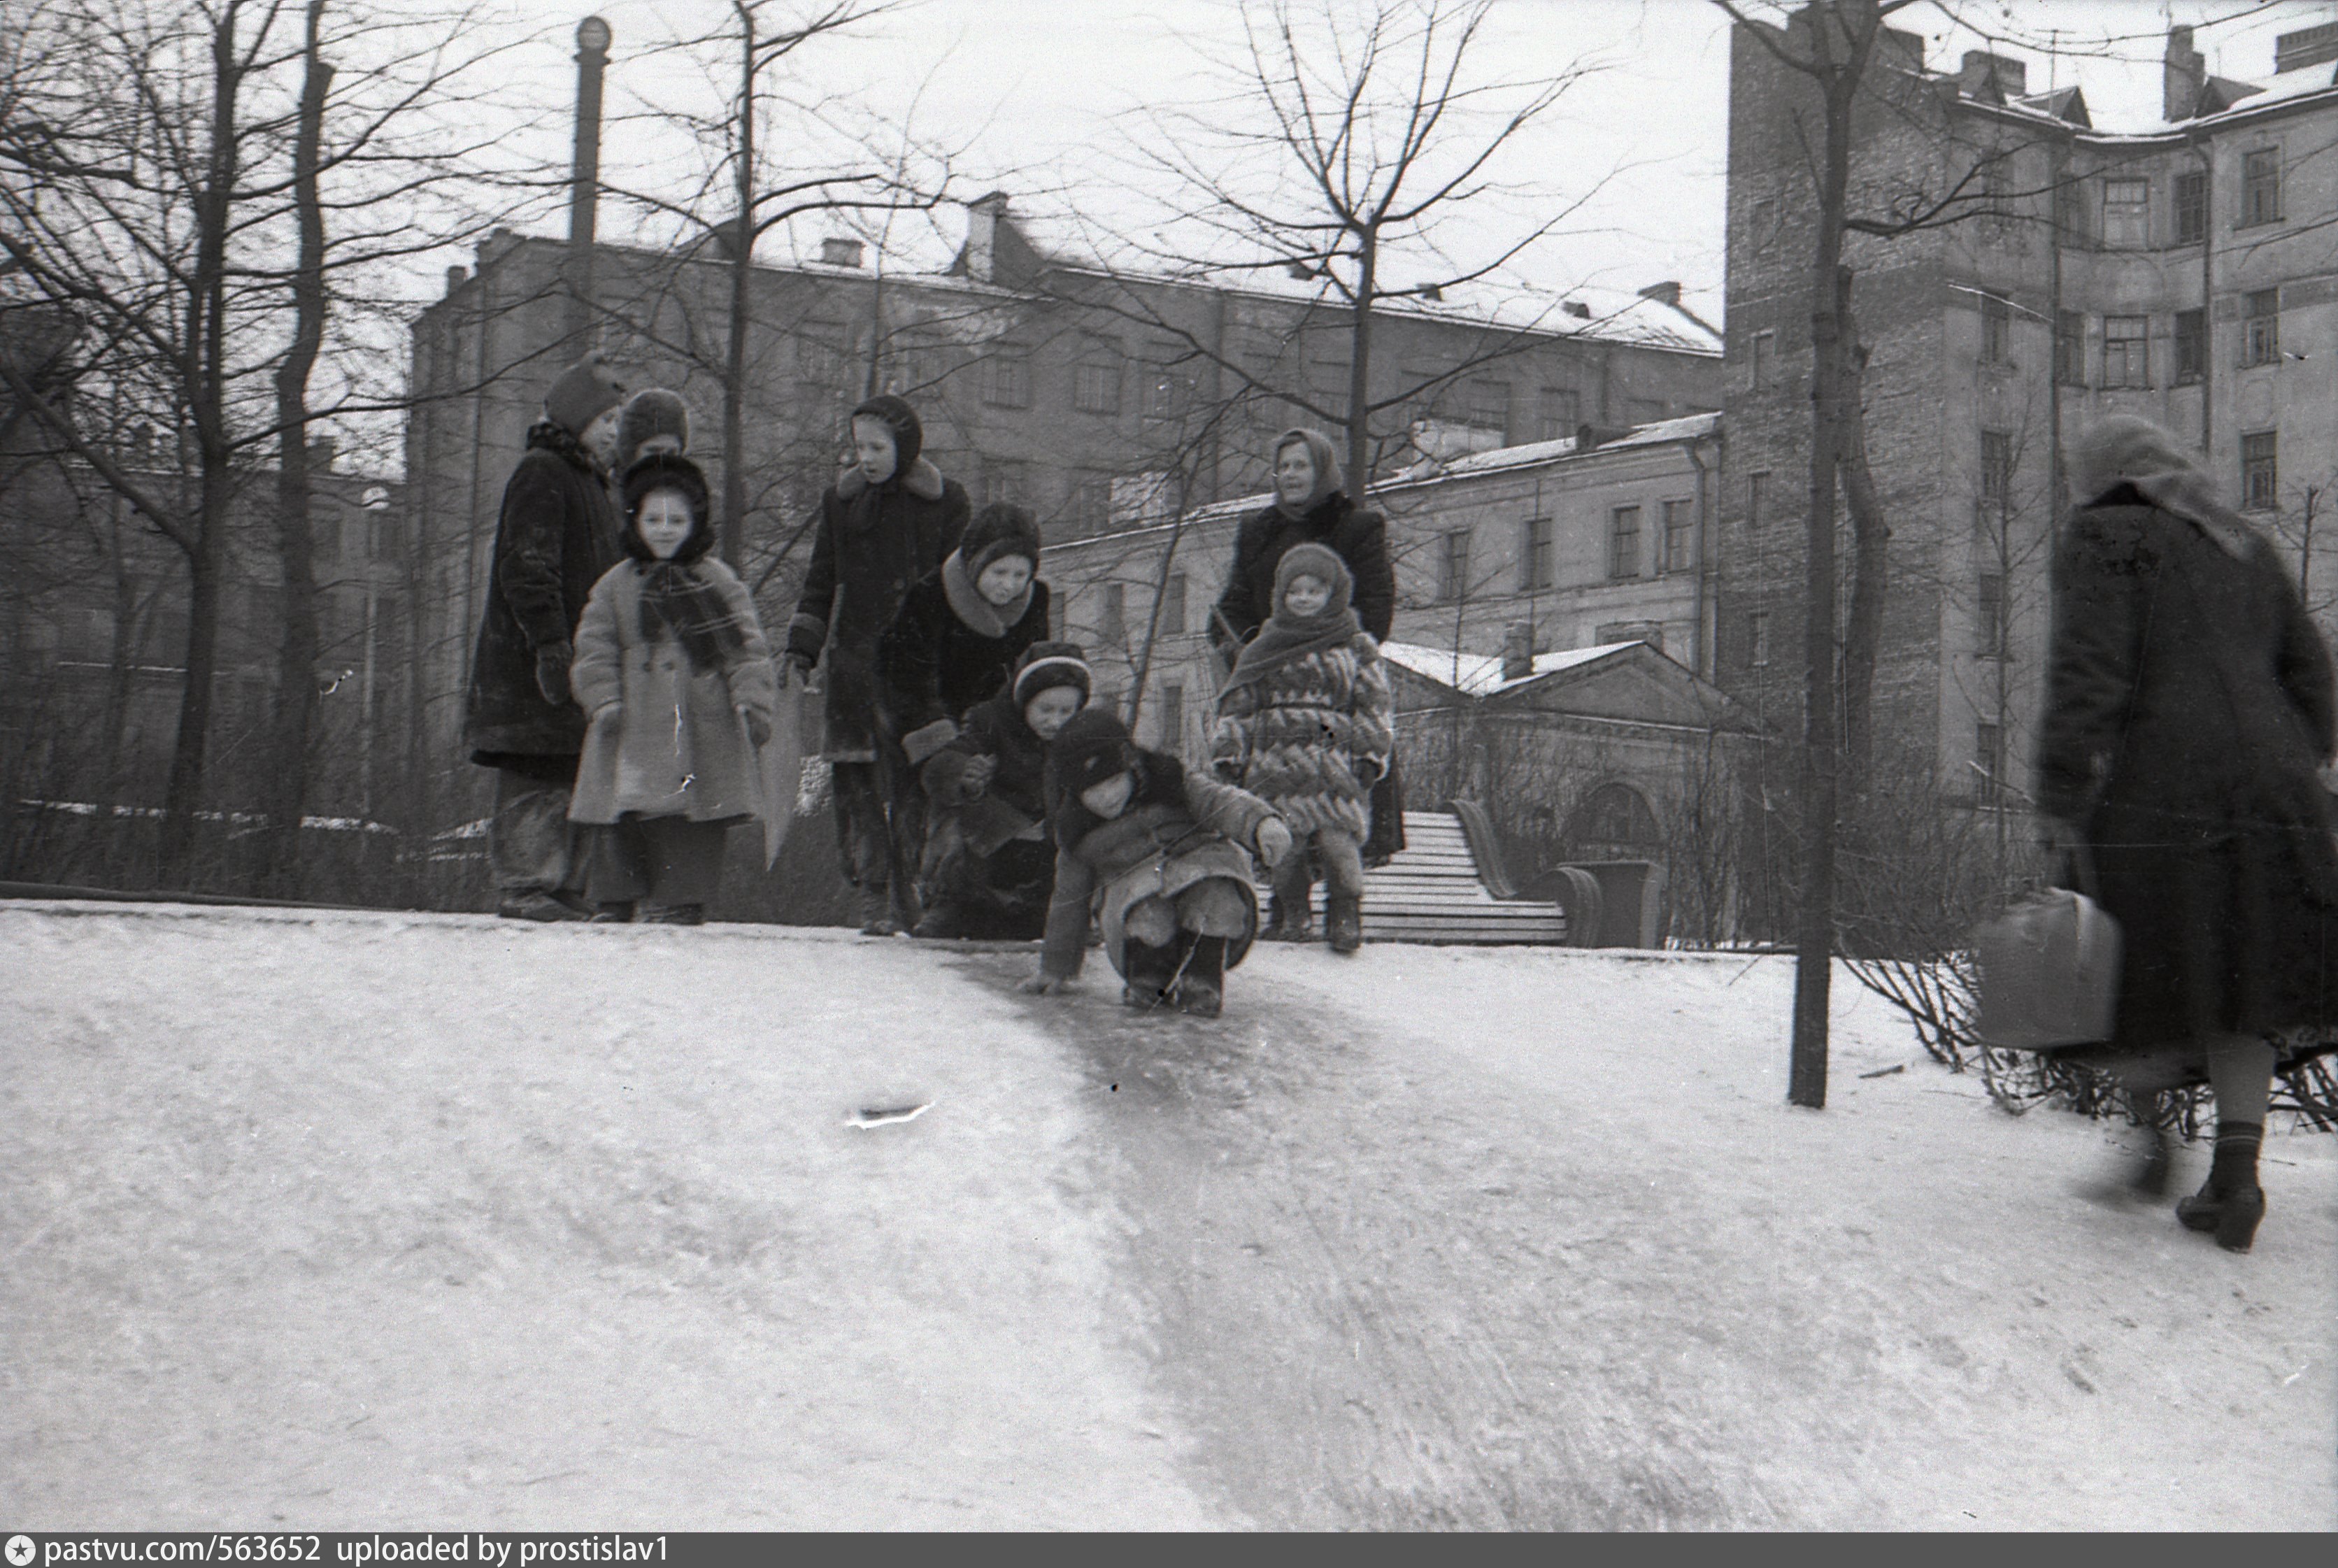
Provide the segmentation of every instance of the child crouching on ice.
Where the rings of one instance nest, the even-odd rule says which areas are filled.
[[[1277,565],[1272,614],[1243,650],[1221,697],[1212,759],[1219,778],[1250,790],[1287,819],[1300,841],[1311,843],[1327,879],[1325,935],[1335,952],[1351,955],[1361,944],[1361,846],[1370,831],[1370,788],[1387,770],[1393,742],[1391,691],[1377,644],[1349,604],[1353,581],[1341,556],[1324,545],[1309,543],[1290,548]],[[1311,893],[1307,855],[1293,855],[1275,887],[1285,926],[1268,938],[1305,939]]]
[[[1099,916],[1108,956],[1125,981],[1124,1004],[1146,1009],[1170,1001],[1188,1014],[1214,1017],[1222,1007],[1223,971],[1241,963],[1256,931],[1257,913],[1246,847],[1272,867],[1292,848],[1290,829],[1262,800],[1192,772],[1174,756],[1136,748],[1121,719],[1108,709],[1087,709],[1067,721],[1048,747],[1046,771],[1051,830],[1058,853],[1039,973],[1022,987],[1038,995],[1059,993],[1080,970],[1091,912]]]
[[[719,880],[727,828],[766,810],[757,752],[770,738],[777,691],[769,648],[749,591],[729,566],[708,554],[712,540],[705,481],[698,466],[681,456],[652,455],[633,465],[623,478],[626,521],[619,539],[629,559],[613,568],[594,585],[578,627],[570,681],[590,720],[570,811],[572,821],[609,826],[595,838],[587,892],[604,923],[640,917],[645,923],[700,925]]]

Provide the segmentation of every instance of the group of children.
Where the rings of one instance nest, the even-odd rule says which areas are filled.
[[[795,790],[763,766],[783,684],[824,675],[828,760],[842,859],[871,934],[1042,940],[1041,966],[1024,989],[1050,995],[1078,974],[1094,921],[1131,1005],[1215,1015],[1225,975],[1260,934],[1252,858],[1278,873],[1276,936],[1307,929],[1311,858],[1326,877],[1326,934],[1337,952],[1357,949],[1370,794],[1391,751],[1389,687],[1375,642],[1350,604],[1354,583],[1339,554],[1318,544],[1292,547],[1276,568],[1272,612],[1238,655],[1221,698],[1207,771],[1135,743],[1119,714],[1090,704],[1094,675],[1079,645],[1052,638],[1036,523],[1023,507],[994,504],[971,517],[964,491],[925,460],[918,416],[898,397],[871,397],[852,414],[853,463],[824,497],[802,597],[776,662],[745,583],[713,554],[707,483],[686,454],[688,419],[672,393],[653,388],[624,405],[618,469],[624,558],[594,584],[575,632],[570,689],[589,721],[568,811],[572,821],[596,827],[586,889],[596,920],[698,924],[714,895],[727,828],[789,808]]]

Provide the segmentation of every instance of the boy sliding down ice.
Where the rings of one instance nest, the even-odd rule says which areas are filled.
[[[1124,1004],[1147,1009],[1169,1001],[1191,1014],[1214,1017],[1222,1007],[1223,972],[1242,962],[1256,930],[1257,912],[1246,846],[1271,867],[1292,850],[1292,831],[1264,801],[1189,771],[1177,758],[1135,747],[1122,720],[1107,709],[1087,709],[1066,723],[1047,750],[1047,795],[1057,856],[1040,969],[1022,988],[1037,995],[1059,993],[1080,970],[1091,911],[1100,918],[1107,954],[1125,981]]]

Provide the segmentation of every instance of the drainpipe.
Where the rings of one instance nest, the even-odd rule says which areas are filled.
[[[2202,162],[2203,172],[2202,285],[2201,447],[2212,473],[2214,469],[2213,441],[2214,421],[2213,407],[2214,368],[2217,359],[2214,348],[2214,237],[2217,205],[2215,190],[2213,153],[2205,134],[2196,132],[2189,141],[2193,151]]]
[[[1716,677],[1711,662],[1714,637],[1707,620],[1714,607],[1708,580],[1714,554],[1712,534],[1713,515],[1708,466],[1698,452],[1703,437],[1684,439],[1681,449],[1696,472],[1696,503],[1698,510],[1697,556],[1695,570],[1695,620],[1697,644],[1695,667],[1699,675],[1710,680]]]

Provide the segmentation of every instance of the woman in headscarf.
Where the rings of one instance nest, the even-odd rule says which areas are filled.
[[[1285,552],[1307,542],[1326,545],[1341,557],[1353,579],[1352,606],[1363,628],[1377,642],[1386,641],[1391,629],[1396,590],[1382,514],[1360,506],[1344,493],[1342,468],[1330,437],[1319,430],[1295,426],[1278,436],[1272,452],[1274,502],[1243,519],[1238,530],[1233,564],[1224,591],[1213,612],[1208,634],[1229,667],[1274,609],[1277,570]],[[1370,834],[1363,848],[1364,865],[1379,865],[1403,848],[1400,793],[1393,755],[1372,791]],[[1291,930],[1278,902],[1275,921],[1280,930]]]
[[[2049,839],[2081,861],[2081,879],[2123,927],[2124,960],[2113,1039],[2074,1054],[2141,1093],[2205,1079],[2217,1101],[2216,1145],[2207,1184],[2177,1205],[2182,1222],[2235,1251],[2247,1251],[2265,1207],[2256,1169],[2272,1077],[2278,1067],[2325,1051],[2338,972],[2338,849],[2318,769],[2338,744],[2338,709],[2330,655],[2271,544],[2217,498],[2213,485],[2166,433],[2141,418],[2118,415],[2087,430],[2072,453],[2072,493],[2079,501],[2059,540],[2054,571],[2054,629],[2038,758],[2038,799]]]

